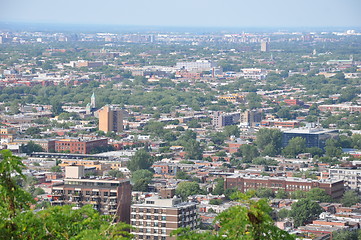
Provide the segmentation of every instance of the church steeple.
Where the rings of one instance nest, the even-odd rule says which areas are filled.
[[[94,94],[94,91],[91,97],[90,107],[93,108],[97,107],[96,106],[95,92]]]

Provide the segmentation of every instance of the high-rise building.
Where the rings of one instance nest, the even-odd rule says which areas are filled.
[[[110,106],[107,105],[98,111],[99,119],[99,130],[106,132],[121,132],[123,129],[123,111],[119,109],[114,109]]]
[[[169,237],[172,231],[181,227],[190,227],[190,229],[194,229],[197,225],[196,203],[188,202],[182,202],[180,198],[162,199],[155,195],[154,197],[146,198],[144,203],[140,204],[133,204],[131,208],[131,225],[136,228],[132,232],[134,239],[168,240],[175,240],[177,237]]]
[[[68,166],[65,171],[66,173],[66,177],[62,185],[57,185],[52,188],[51,201],[51,205],[63,205],[70,204],[74,205],[74,208],[79,208],[85,205],[90,205],[101,213],[107,215],[114,215],[118,216],[117,221],[125,222],[129,224],[130,220],[131,192],[131,185],[129,180],[125,179],[88,179],[84,178],[84,166]]]
[[[262,40],[261,43],[261,52],[268,52],[269,50],[269,42],[264,40]]]

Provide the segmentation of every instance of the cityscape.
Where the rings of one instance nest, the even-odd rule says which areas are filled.
[[[343,240],[361,240],[361,17],[354,10],[361,10],[360,4],[355,1],[345,4],[349,7],[349,15],[341,14],[338,25],[332,17],[327,26],[324,18],[331,15],[310,16],[309,19],[295,20],[300,12],[292,9],[294,18],[287,14],[280,16],[262,11],[264,16],[257,20],[244,13],[239,19],[226,13],[219,13],[219,23],[213,19],[203,20],[209,15],[199,11],[199,16],[176,20],[180,13],[175,11],[172,19],[167,11],[163,19],[156,13],[167,6],[159,1],[148,7],[154,18],[137,16],[137,20],[127,13],[110,20],[106,13],[100,11],[98,17],[88,15],[102,5],[89,6],[88,13],[74,3],[74,8],[79,10],[79,17],[44,11],[53,7],[39,1],[32,7],[33,13],[25,13],[27,3],[14,11],[16,3],[3,2],[3,17],[0,17],[0,239],[152,239],[152,240],[250,240],[285,239]],[[190,13],[204,7],[204,11],[216,12],[215,6],[194,5]],[[335,1],[331,1],[329,14],[336,12]],[[305,10],[306,2],[298,7]],[[285,7],[276,4],[280,11]],[[267,17],[275,16],[267,23]],[[289,24],[283,18],[289,16]],[[65,6],[58,6],[60,12]]]

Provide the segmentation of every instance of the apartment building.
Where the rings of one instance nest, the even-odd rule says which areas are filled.
[[[190,229],[194,229],[197,225],[196,203],[190,202],[182,202],[180,198],[175,197],[170,199],[163,199],[157,196],[153,196],[145,199],[145,202],[141,204],[133,204],[131,208],[131,224],[135,229],[131,231],[135,239],[167,240],[174,240],[177,238],[169,235],[172,231],[181,227],[190,227]]]
[[[66,169],[66,175],[63,184],[54,186],[52,189],[51,200],[51,205],[62,205],[71,204],[75,205],[75,208],[79,208],[85,205],[91,204],[93,208],[106,215],[117,215],[116,221],[120,221],[130,223],[131,188],[130,180],[126,179],[103,178],[95,179],[90,179],[84,178],[84,166],[68,166]]]
[[[319,180],[307,179],[288,177],[278,177],[260,176],[241,174],[234,174],[234,175],[227,177],[225,183],[225,189],[236,188],[242,192],[246,192],[251,189],[265,188],[269,188],[275,191],[282,189],[288,192],[296,191],[299,190],[304,191],[308,191],[314,188],[319,188],[324,189],[327,194],[336,199],[342,197],[344,190],[344,180]]]
[[[99,119],[99,130],[106,132],[122,132],[123,130],[123,114],[122,110],[116,109],[112,107],[107,105],[102,108],[98,111]]]
[[[345,187],[349,189],[355,190],[360,192],[361,190],[361,168],[355,169],[344,169],[340,168],[338,169],[329,169],[329,176],[331,179],[338,180],[343,180],[345,184]]]

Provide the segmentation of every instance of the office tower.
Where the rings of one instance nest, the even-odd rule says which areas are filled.
[[[196,203],[190,202],[182,202],[180,198],[162,199],[157,196],[145,198],[145,202],[141,204],[133,204],[131,208],[131,223],[134,228],[132,231],[135,239],[167,240],[175,240],[177,237],[169,237],[172,231],[181,227],[190,227],[190,229],[194,229],[197,225]]]
[[[108,178],[92,179],[84,178],[84,166],[67,166],[65,171],[66,173],[66,177],[62,185],[56,185],[52,188],[51,203],[53,205],[62,205],[73,204],[75,209],[89,204],[101,213],[107,215],[117,215],[116,221],[120,221],[130,223],[131,188],[130,180],[125,179],[112,179]]]
[[[99,130],[106,132],[121,132],[123,129],[123,114],[122,110],[118,109],[114,109],[110,106],[107,105],[100,109],[98,113],[99,115]]]

